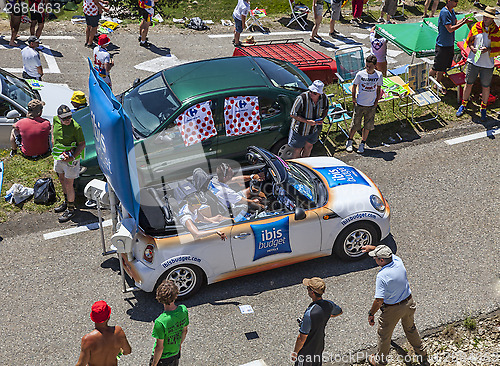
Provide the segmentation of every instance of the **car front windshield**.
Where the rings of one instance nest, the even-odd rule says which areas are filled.
[[[316,187],[309,176],[304,171],[305,168],[299,165],[292,162],[287,162],[288,179],[287,180],[288,185],[294,188],[298,192],[302,195],[308,200],[312,202],[316,202],[317,198],[317,192]]]
[[[255,58],[255,60],[260,67],[273,84],[274,86],[286,89],[297,90],[306,90],[308,86],[307,82],[301,74],[290,64],[280,60],[265,58]]]
[[[0,73],[0,85],[1,89],[0,92],[7,97],[20,105],[24,108],[27,109],[28,102],[33,99],[36,99],[36,95],[29,87],[26,83],[8,74]]]
[[[180,108],[181,104],[166,83],[161,72],[160,72],[134,88],[130,89],[124,96],[122,102],[124,110],[129,117],[136,132],[144,137],[148,137],[174,113]]]

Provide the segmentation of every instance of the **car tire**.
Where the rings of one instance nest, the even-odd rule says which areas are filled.
[[[278,156],[284,160],[293,158],[292,157],[292,156],[294,149],[288,145],[288,138],[284,138],[280,140],[272,147],[271,152]]]
[[[378,245],[379,241],[379,235],[373,224],[365,221],[360,222],[356,222],[343,229],[337,237],[334,246],[334,251],[337,256],[343,260],[348,261],[353,261],[358,260],[366,256],[366,253],[362,253],[361,247],[367,245]]]
[[[204,282],[204,272],[199,267],[188,264],[176,266],[166,271],[159,279],[155,288],[155,293],[157,287],[165,280],[172,280],[177,286],[179,290],[178,299],[180,300],[187,299],[199,291]]]

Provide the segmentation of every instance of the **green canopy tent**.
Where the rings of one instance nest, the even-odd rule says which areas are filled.
[[[389,41],[393,43],[409,55],[420,57],[431,56],[435,54],[435,48],[437,36],[437,27],[438,17],[434,18],[428,18],[423,21],[415,23],[387,24],[376,25],[376,32],[383,36]],[[469,31],[469,27],[465,25],[455,32],[455,41],[461,41],[466,37]],[[460,52],[455,43],[455,54]],[[458,15],[457,20],[462,18],[466,15]]]

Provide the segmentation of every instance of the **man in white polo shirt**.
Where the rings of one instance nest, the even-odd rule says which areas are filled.
[[[39,54],[36,49],[39,45],[39,39],[35,36],[30,36],[27,41],[29,47],[24,47],[21,53],[23,62],[23,73],[22,75],[24,79],[32,79],[41,80],[43,73],[43,69],[41,63]]]
[[[381,267],[376,278],[376,285],[375,298],[371,308],[368,313],[368,321],[370,326],[375,325],[374,315],[380,308],[381,312],[379,317],[377,334],[378,334],[377,354],[370,355],[368,360],[371,366],[387,365],[392,334],[396,325],[400,320],[404,331],[408,341],[413,347],[420,360],[420,365],[429,365],[426,352],[419,334],[414,322],[414,316],[416,308],[416,304],[413,300],[409,284],[407,278],[406,270],[402,261],[399,257],[393,254],[391,249],[385,245],[374,246],[368,245],[362,248],[364,252],[368,252],[370,256],[374,258],[377,265]]]

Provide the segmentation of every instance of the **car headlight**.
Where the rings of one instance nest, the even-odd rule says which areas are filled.
[[[154,246],[150,244],[148,244],[145,249],[144,251],[143,258],[146,262],[151,263],[153,262],[154,256]]]
[[[373,207],[377,210],[381,212],[385,211],[386,207],[382,199],[375,195],[371,195],[370,197],[370,201]]]

